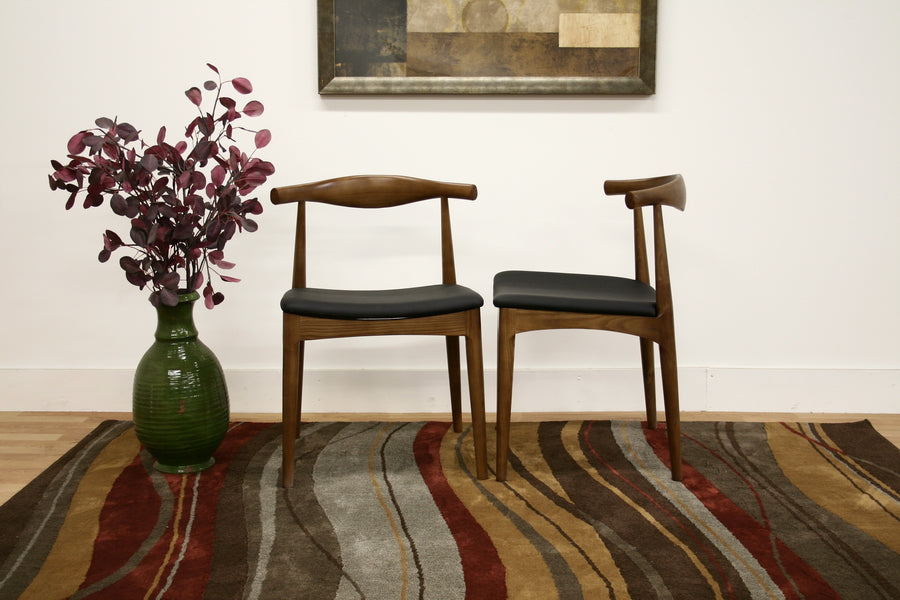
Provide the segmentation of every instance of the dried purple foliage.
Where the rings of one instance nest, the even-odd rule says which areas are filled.
[[[83,208],[101,206],[107,198],[112,212],[129,220],[128,241],[109,229],[103,235],[103,245],[98,258],[105,263],[117,249],[129,248],[133,254],[118,260],[128,282],[142,289],[149,286],[153,305],[176,305],[179,292],[203,289],[205,304],[209,309],[222,302],[225,296],[212,287],[213,274],[226,283],[240,280],[220,273],[235,266],[224,258],[224,246],[238,231],[256,232],[258,225],[251,217],[264,211],[258,199],[248,197],[274,173],[274,165],[255,157],[255,151],[269,144],[272,135],[267,129],[253,130],[234,125],[239,118],[260,116],[265,109],[259,101],[251,100],[239,111],[234,100],[221,94],[226,83],[240,94],[251,94],[253,87],[245,77],[223,82],[216,67],[208,65],[216,73],[218,81],[206,81],[202,89],[216,93],[208,113],[203,110],[204,95],[200,88],[192,87],[184,93],[199,113],[187,126],[184,140],[169,144],[165,126],[160,129],[153,145],[144,142],[135,126],[104,117],[96,120],[96,128],[78,132],[67,142],[69,164],[51,160],[53,172],[49,177],[51,189],[68,191],[67,209],[71,209],[83,193]],[[238,131],[253,133],[255,149],[248,155],[235,146],[234,134]]]

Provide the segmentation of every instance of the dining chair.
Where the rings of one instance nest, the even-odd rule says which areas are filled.
[[[626,278],[601,275],[526,271],[505,271],[494,275],[493,304],[499,308],[498,353],[496,479],[503,482],[507,476],[514,363],[515,335],[529,331],[572,328],[610,331],[639,336],[648,428],[655,429],[657,425],[653,342],[659,346],[667,435],[672,478],[680,482],[682,473],[676,351],[671,287],[663,219],[663,205],[683,211],[686,203],[686,188],[681,174],[646,179],[605,181],[604,188],[606,195],[624,195],[626,206],[633,211],[634,235],[635,278]],[[643,207],[652,207],[655,287],[651,285],[643,212]]]
[[[487,479],[483,366],[480,315],[483,299],[476,291],[457,284],[450,221],[449,198],[475,200],[478,188],[472,184],[447,183],[403,176],[379,175],[360,175],[276,188],[270,193],[273,204],[297,203],[292,286],[281,298],[283,317],[283,457],[282,482],[284,487],[293,487],[295,446],[300,430],[304,349],[305,341],[361,336],[406,335],[437,335],[445,337],[450,384],[450,396],[454,432],[462,432],[460,356],[459,338],[464,336],[477,478]],[[440,198],[442,273],[441,283],[400,289],[353,290],[307,287],[306,226],[306,203],[313,202],[350,208],[375,209],[393,207]],[[378,231],[372,231],[376,244]]]

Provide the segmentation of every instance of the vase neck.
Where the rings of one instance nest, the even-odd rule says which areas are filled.
[[[157,306],[157,327],[155,333],[155,339],[163,341],[196,338],[198,334],[193,318],[193,306],[199,294],[195,293],[179,295],[179,303],[175,306]]]

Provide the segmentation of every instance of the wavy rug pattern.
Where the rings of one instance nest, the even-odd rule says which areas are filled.
[[[155,473],[129,422],[104,422],[75,448],[0,509],[0,598],[104,598],[397,599],[706,598],[900,598],[900,451],[865,422],[838,424],[764,423],[683,423],[684,481],[677,484],[669,479],[664,428],[647,432],[636,422],[582,421],[513,424],[510,478],[504,483],[475,479],[470,432],[454,434],[447,423],[310,423],[303,427],[294,489],[279,488],[280,424],[234,422],[216,455],[217,465],[197,475],[177,476]]]

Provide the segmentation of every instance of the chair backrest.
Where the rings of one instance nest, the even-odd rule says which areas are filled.
[[[378,208],[393,207],[435,198],[441,198],[442,281],[446,284],[456,283],[455,265],[449,211],[449,198],[476,200],[477,188],[473,184],[448,183],[403,176],[383,175],[357,175],[304,184],[274,188],[271,192],[271,200],[274,204],[297,203],[297,217],[293,269],[293,288],[306,287],[306,202],[316,202],[354,208]]]
[[[625,195],[626,206],[633,210],[634,228],[635,278],[649,285],[650,281],[647,247],[642,208],[649,205],[653,208],[654,260],[655,286],[657,293],[657,315],[671,314],[672,310],[671,284],[669,270],[663,218],[662,206],[670,206],[683,211],[686,204],[686,188],[682,176],[677,174],[646,179],[605,181],[604,190],[607,195]]]

